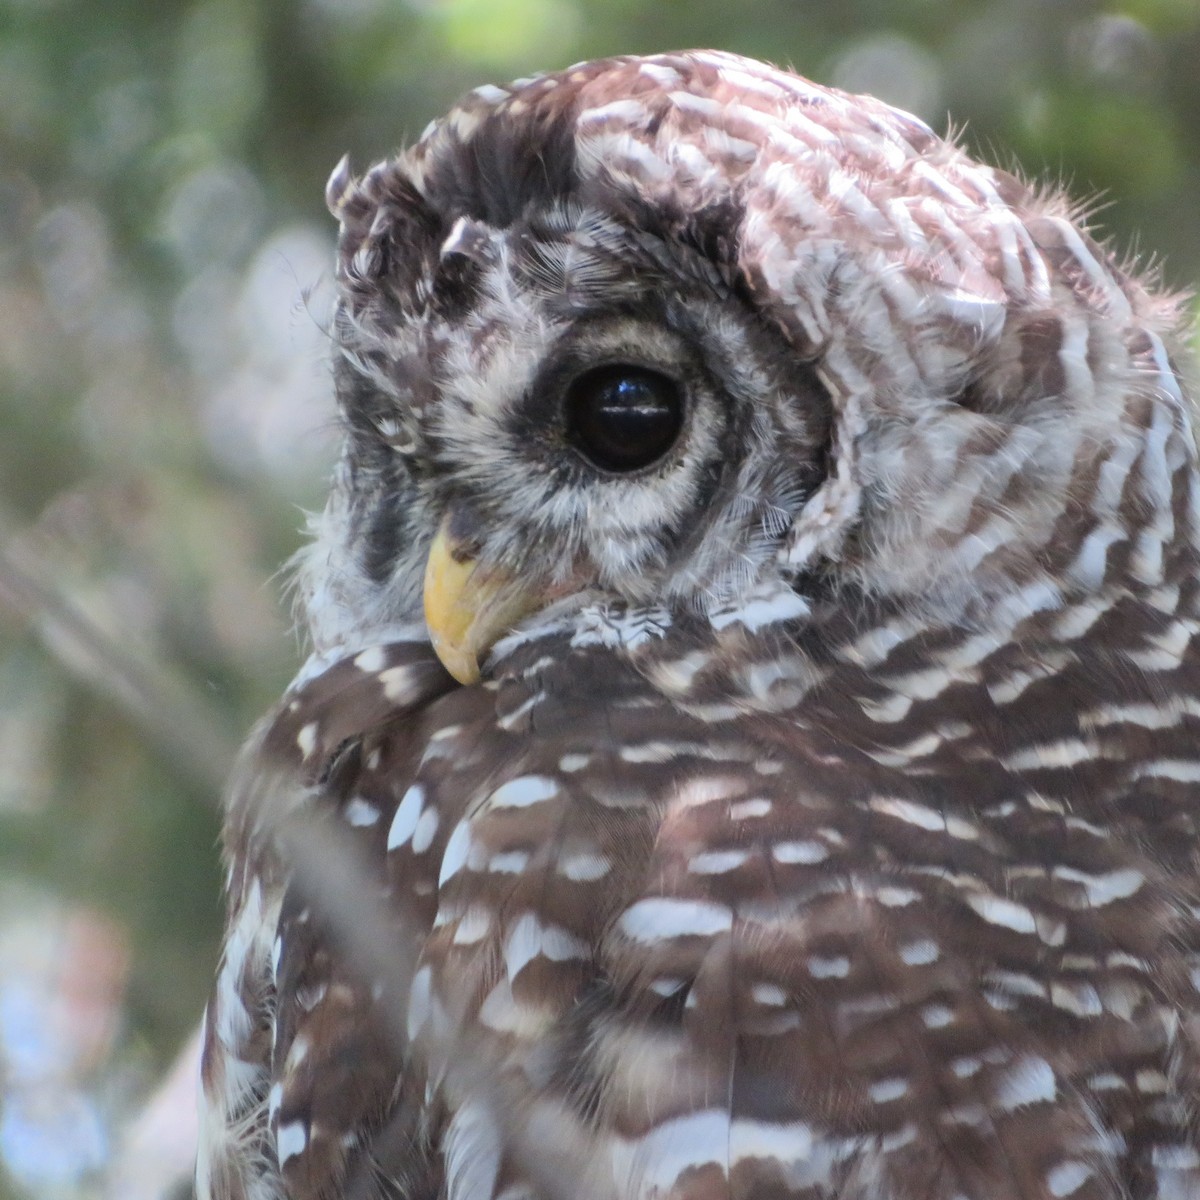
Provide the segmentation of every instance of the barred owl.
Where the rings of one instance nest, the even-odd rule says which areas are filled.
[[[229,926],[207,1022],[199,1195],[221,1200],[402,1197],[406,1200],[783,1200],[1183,1200],[1200,1196],[1200,592],[1197,453],[1177,360],[1183,307],[1098,248],[1063,199],[975,161],[907,114],[726,53],[701,52],[599,61],[471,94],[400,156],[356,177],[340,165],[327,194],[340,225],[335,375],[346,449],[299,575],[313,656],[246,749],[226,813]]]

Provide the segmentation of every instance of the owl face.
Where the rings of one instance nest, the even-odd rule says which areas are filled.
[[[788,346],[695,249],[664,234],[633,228],[569,196],[548,213],[534,211],[499,229],[466,212],[421,223],[432,227],[426,244],[406,249],[426,264],[401,297],[404,372],[382,365],[395,404],[364,419],[355,366],[343,368],[343,402],[358,437],[357,456],[378,465],[370,497],[360,496],[358,557],[368,565],[382,602],[409,603],[431,569],[457,573],[469,561],[472,611],[480,608],[477,586],[487,588],[488,619],[470,638],[473,657],[524,613],[557,603],[555,613],[591,600],[711,611],[741,595],[772,567],[784,533],[820,480],[830,419],[828,400],[813,370],[790,359]],[[406,379],[421,378],[419,390],[399,386]],[[399,493],[407,499],[402,513],[390,500]],[[440,607],[429,613],[436,634]]]
[[[1058,208],[1010,176],[974,162],[906,114],[716,53],[677,60],[613,60],[469,96],[404,155],[354,180],[343,163],[329,183],[329,204],[340,220],[337,390],[348,433],[344,463],[301,582],[317,647],[358,643],[426,616],[438,651],[465,680],[500,635],[531,620],[565,621],[583,605],[640,606],[723,619],[769,594],[784,617],[822,588],[863,609],[879,598],[935,619],[984,619],[999,606],[1032,611],[1096,588],[1109,564],[1089,536],[1125,519],[1120,492],[1093,486],[1103,461],[1138,454],[1148,419],[1178,420],[1154,404],[1175,383],[1158,329],[1174,322],[1173,307],[1118,272]],[[1149,512],[1163,502],[1150,486],[1137,501]]]

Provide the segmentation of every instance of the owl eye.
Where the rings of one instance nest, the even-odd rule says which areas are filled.
[[[606,471],[627,472],[646,467],[664,455],[674,443],[682,426],[684,407],[680,386],[666,375],[650,369],[627,364],[611,364],[589,370],[576,377],[566,390],[565,413],[569,441],[590,461]]]

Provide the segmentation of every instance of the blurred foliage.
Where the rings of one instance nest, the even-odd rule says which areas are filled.
[[[947,129],[949,113],[974,151],[1106,201],[1098,220],[1124,249],[1162,253],[1172,287],[1200,276],[1200,0],[719,0],[105,0],[0,0],[0,537],[0,896],[0,1194],[88,1195],[114,1154],[114,1131],[148,1092],[198,1019],[215,962],[219,916],[215,790],[235,741],[285,684],[300,658],[276,571],[300,542],[301,508],[318,506],[334,444],[323,331],[333,230],[321,204],[325,176],[345,150],[359,167],[399,147],[466,88],[597,55],[707,45],[765,58],[851,90],[872,91]],[[112,976],[112,1014],[98,1043],[59,1028],[43,1047],[22,982],[41,979],[47,997],[63,995],[61,959],[85,947]],[[47,1081],[92,1113],[92,1127],[38,1091]],[[80,1142],[72,1158],[52,1136],[60,1126]],[[30,1149],[42,1134],[56,1147],[47,1159]]]

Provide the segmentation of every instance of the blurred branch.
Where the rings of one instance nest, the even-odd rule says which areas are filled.
[[[350,827],[324,820],[310,809],[288,803],[295,815],[276,832],[276,849],[286,867],[291,887],[314,908],[344,960],[361,979],[382,988],[383,1001],[375,1006],[398,1064],[411,1053],[411,1034],[408,1028],[412,983],[428,933],[426,926],[379,885],[377,871]],[[435,1001],[432,1042],[427,1051],[431,1074],[451,1108],[469,1103],[483,1110],[517,1166],[547,1200],[602,1200],[610,1194],[589,1171],[579,1144],[551,1144],[545,1137],[543,1096],[529,1076],[500,1057],[479,1020],[472,1014],[470,992]],[[385,1154],[395,1130],[386,1123],[373,1135]],[[346,1196],[362,1196],[360,1180],[345,1189]],[[401,1104],[389,1119],[404,1122],[408,1110]],[[355,1170],[371,1169],[372,1155],[360,1159]],[[280,770],[275,786],[287,787],[286,770]],[[407,1136],[400,1136],[399,1145],[408,1145]]]
[[[118,641],[89,616],[84,606],[51,581],[51,569],[27,542],[12,532],[14,523],[0,509],[0,607],[32,626],[48,653],[69,676],[116,706],[183,781],[217,804],[236,752],[236,739],[223,716],[164,663],[156,661],[132,642]]]
[[[110,1200],[164,1200],[186,1187],[194,1166],[198,1131],[198,1116],[195,1099],[198,1088],[202,1027],[197,1027],[181,1049],[150,1099],[122,1130],[118,1149],[104,1182],[104,1195]]]

